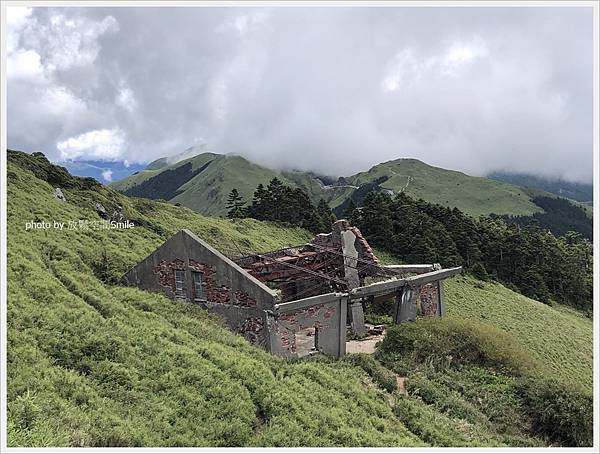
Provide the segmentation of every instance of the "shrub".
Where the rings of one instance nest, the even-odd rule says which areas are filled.
[[[462,320],[448,317],[441,319],[431,319],[398,325],[390,328],[379,349],[379,355],[386,358],[386,362],[401,356],[409,356],[415,363],[430,362],[435,368],[454,367],[465,365],[472,365],[488,367],[511,374],[522,375],[529,374],[537,370],[539,366],[531,356],[523,349],[512,335],[493,326],[469,320]]]
[[[406,388],[409,395],[413,397],[418,397],[424,402],[429,405],[433,405],[438,410],[449,415],[454,418],[468,421],[474,424],[480,424],[488,426],[489,423],[485,415],[465,399],[459,393],[432,380],[421,374],[417,374],[408,379],[406,383]]]
[[[524,401],[528,415],[532,420],[533,429],[538,433],[546,436],[563,446],[577,446],[581,447],[593,445],[593,394],[575,386],[569,385],[553,379],[547,379],[529,378],[518,381],[515,387],[517,393]]]
[[[93,178],[89,177],[78,177],[70,175],[66,168],[52,164],[43,153],[38,152],[31,154],[13,150],[7,150],[7,159],[12,162],[24,167],[31,171],[36,177],[46,181],[51,184],[62,188],[85,189],[93,189],[101,187],[101,184]]]
[[[396,375],[392,372],[383,366],[371,355],[363,353],[358,353],[356,354],[351,354],[346,356],[345,360],[353,364],[362,368],[373,380],[379,387],[388,391],[389,392],[394,392],[397,388]]]

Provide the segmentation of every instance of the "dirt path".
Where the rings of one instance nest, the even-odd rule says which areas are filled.
[[[376,348],[376,344],[384,338],[384,334],[379,335],[371,336],[360,340],[351,340],[346,343],[346,353],[367,353],[371,354],[375,352]]]

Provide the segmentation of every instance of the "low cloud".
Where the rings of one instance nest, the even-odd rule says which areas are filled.
[[[592,178],[592,9],[587,7],[493,8],[137,8],[7,8],[8,145],[13,148],[44,151],[53,160],[88,159],[141,163],[176,154],[202,142],[214,152],[242,154],[252,160],[272,166],[312,170],[337,175],[353,173],[385,160],[412,156],[434,165],[480,174],[499,169],[530,172],[589,182]]]
[[[102,172],[102,178],[107,182],[111,182],[113,173],[112,170],[108,169],[103,171]]]
[[[107,161],[118,160],[125,154],[123,133],[119,130],[93,130],[57,143],[57,148],[60,153],[60,160],[75,160],[79,159]]]

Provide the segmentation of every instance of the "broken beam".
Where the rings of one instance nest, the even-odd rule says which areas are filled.
[[[445,269],[434,271],[411,277],[399,279],[393,279],[372,284],[368,286],[360,287],[352,290],[348,293],[352,299],[368,297],[369,296],[379,296],[387,294],[391,294],[397,291],[405,285],[418,286],[448,278],[458,274],[462,271],[462,267],[454,267],[456,268]]]

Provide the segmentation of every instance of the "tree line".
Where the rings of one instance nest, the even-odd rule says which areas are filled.
[[[592,243],[577,232],[570,231],[558,237],[536,223],[520,224],[496,215],[472,217],[457,209],[414,199],[401,192],[394,197],[382,192],[372,191],[367,194],[360,208],[350,199],[342,216],[358,227],[372,246],[388,251],[405,263],[441,263],[444,267],[459,266],[482,280],[496,280],[524,295],[546,303],[558,302],[591,313],[593,296],[593,276]],[[329,232],[336,217],[323,199],[315,206],[303,190],[285,185],[275,177],[267,186],[259,184],[250,203],[246,205],[236,188],[229,194],[227,206],[229,218],[249,217],[254,219],[280,222],[305,228],[313,232]]]
[[[563,198],[555,197],[539,196],[532,199],[534,203],[545,211],[536,213],[530,216],[502,216],[508,223],[515,223],[523,226],[534,223],[540,226],[540,228],[547,229],[558,236],[563,235],[570,231],[574,231],[580,233],[583,237],[593,241],[593,219],[580,207]]]
[[[285,185],[275,176],[266,187],[262,184],[258,185],[254,193],[252,201],[248,205],[243,199],[235,187],[229,194],[226,207],[228,218],[242,218],[247,217],[262,220],[278,222],[301,227],[316,233],[330,231],[335,218],[327,203],[322,199],[315,206],[307,194],[301,189]]]
[[[389,251],[402,260],[411,263],[440,263],[445,266],[461,266],[483,280],[492,279],[497,280],[527,296],[546,303],[559,302],[591,313],[593,296],[593,278],[592,243],[574,231],[558,237],[536,224],[521,225],[505,221],[498,216],[481,216],[477,220],[456,209],[413,199],[402,193],[392,197],[386,193],[372,192],[365,197],[363,206],[359,209],[351,203],[344,214],[357,226],[372,245]]]

